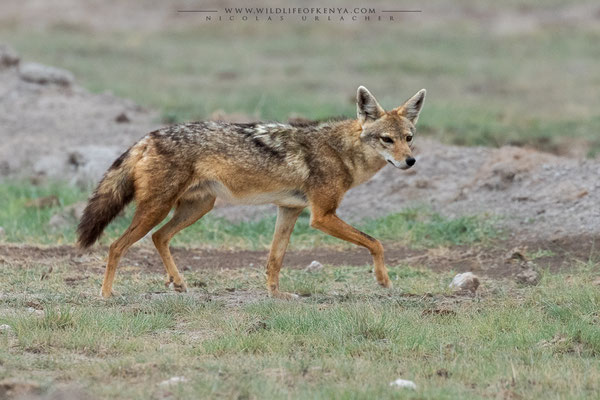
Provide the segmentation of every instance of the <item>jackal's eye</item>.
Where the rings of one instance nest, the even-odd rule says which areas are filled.
[[[383,136],[379,138],[385,143],[390,144],[392,144],[394,142],[392,138],[387,136]]]
[[[411,142],[413,138],[413,137],[414,136],[410,135],[406,137],[406,141],[409,142]]]

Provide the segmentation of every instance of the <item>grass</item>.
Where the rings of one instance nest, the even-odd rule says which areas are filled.
[[[6,230],[6,242],[23,242],[47,244],[66,244],[75,242],[77,220],[66,212],[64,224],[54,226],[49,223],[53,215],[64,213],[65,207],[80,201],[85,201],[90,192],[70,185],[55,182],[39,186],[20,181],[0,182],[0,203],[4,204],[0,212],[0,225]],[[409,208],[401,212],[380,218],[361,221],[357,226],[377,238],[387,241],[402,241],[416,247],[433,247],[442,245],[465,244],[484,241],[498,235],[492,220],[474,216],[445,218],[424,208]],[[214,217],[209,214],[192,226],[179,233],[172,242],[176,246],[207,246],[258,249],[268,248],[275,228],[275,216],[267,217],[254,221],[233,223],[222,218]],[[292,238],[292,246],[300,248],[328,245],[346,245],[342,241],[324,234],[310,227],[310,214],[306,210],[298,220]],[[117,238],[129,225],[133,212],[133,207],[129,207],[125,215],[116,219],[107,229],[101,242],[107,243]],[[56,195],[57,201],[56,205],[42,208],[36,207],[26,207],[29,201]]]
[[[0,31],[0,37],[14,46],[25,58],[71,69],[84,86],[94,92],[110,91],[159,110],[165,123],[206,118],[219,108],[228,112],[241,112],[265,119],[286,120],[291,113],[317,119],[340,114],[354,116],[353,94],[360,83],[369,87],[385,107],[392,108],[424,86],[429,90],[427,104],[420,119],[420,131],[445,141],[464,145],[527,145],[559,153],[582,144],[591,157],[600,150],[600,141],[595,133],[600,125],[598,96],[600,73],[597,67],[599,32],[582,24],[565,26],[548,24],[520,32],[518,19],[513,34],[497,34],[473,14],[460,15],[455,19],[429,20],[440,13],[439,4],[434,2],[419,16],[395,24],[296,24],[226,23],[189,25],[189,19],[183,24],[166,25],[162,30],[91,30],[83,20],[75,24],[53,24],[40,31],[8,21]],[[571,7],[573,2],[546,4],[529,1],[503,5],[501,11],[521,15],[528,12],[549,14],[553,7]],[[466,2],[463,6],[482,10],[499,12],[490,1],[483,5]]]
[[[439,273],[409,265],[390,267],[395,286],[390,292],[376,286],[366,267],[330,267],[315,273],[284,269],[282,288],[311,294],[294,302],[276,301],[265,297],[263,270],[255,269],[232,270],[225,273],[213,270],[186,271],[187,282],[201,281],[206,284],[182,295],[164,291],[162,276],[133,268],[119,272],[117,284],[123,296],[105,302],[96,296],[101,275],[94,271],[80,271],[57,263],[47,280],[38,279],[48,266],[1,265],[7,278],[0,281],[0,324],[8,324],[13,331],[0,334],[0,379],[16,376],[38,382],[46,392],[74,384],[97,398],[131,399],[170,396],[178,398],[366,398],[474,399],[492,397],[566,399],[595,398],[600,388],[600,331],[597,312],[600,294],[591,282],[600,271],[600,265],[593,262],[574,264],[568,273],[546,273],[537,287],[521,287],[509,281],[484,280],[477,297],[454,297],[447,288],[452,272]],[[388,383],[400,377],[417,383],[417,391],[389,387]],[[183,376],[187,382],[167,387],[158,384],[174,376]]]

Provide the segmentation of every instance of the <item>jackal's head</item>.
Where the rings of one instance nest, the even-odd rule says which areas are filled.
[[[412,146],[413,138],[416,132],[415,127],[425,99],[426,90],[422,89],[400,106],[390,111],[385,111],[379,104],[373,95],[364,87],[360,86],[357,92],[357,116],[362,127],[361,140],[376,150],[387,162],[400,169],[407,169],[414,165],[416,161],[412,156]]]

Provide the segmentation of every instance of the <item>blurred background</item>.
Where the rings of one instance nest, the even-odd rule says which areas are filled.
[[[531,147],[563,155],[594,157],[600,149],[600,23],[600,5],[595,1],[531,0],[497,2],[493,1],[373,1],[361,3],[336,0],[306,1],[291,5],[286,2],[195,1],[63,0],[3,0],[0,6],[0,41],[13,47],[23,58],[67,69],[74,74],[79,84],[94,93],[110,92],[158,112],[159,123],[209,118],[216,113],[239,113],[254,118],[283,120],[298,116],[314,119],[337,115],[355,115],[354,95],[357,85],[366,85],[385,107],[393,107],[424,86],[428,91],[427,106],[420,122],[420,132],[450,144],[495,146],[506,144]],[[250,19],[243,22],[238,14],[235,21],[215,21],[217,15],[225,16],[225,7],[278,6],[299,6],[306,7],[370,7],[379,11],[389,9],[422,10],[418,13],[394,13],[395,21],[337,21],[301,21],[297,15],[282,22]],[[219,10],[209,22],[204,13],[178,13],[177,10]]]

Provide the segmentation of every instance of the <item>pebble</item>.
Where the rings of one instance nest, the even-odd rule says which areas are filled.
[[[185,377],[181,376],[176,376],[168,379],[159,383],[159,386],[169,386],[183,383],[187,382],[187,379]]]
[[[480,280],[476,275],[471,272],[461,273],[456,275],[453,279],[449,286],[449,287],[457,290],[461,290],[470,291],[474,294],[478,288],[480,284]]]
[[[69,71],[58,68],[35,63],[24,63],[19,68],[19,75],[22,80],[29,82],[40,84],[56,84],[64,86],[70,86],[74,81],[74,75]]]
[[[416,391],[417,387],[416,385],[413,381],[401,379],[400,378],[390,383],[390,386],[394,387],[411,389]]]
[[[324,266],[319,262],[315,260],[316,261],[312,261],[304,270],[306,272],[317,272],[323,270]]]

